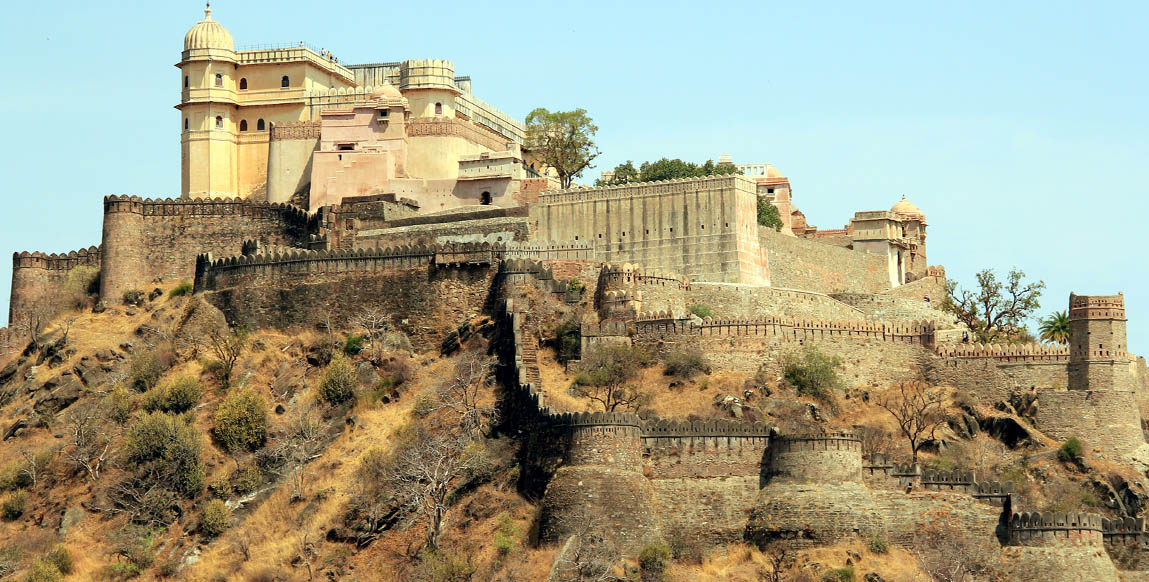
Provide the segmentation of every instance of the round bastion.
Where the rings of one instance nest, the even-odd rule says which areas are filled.
[[[766,481],[751,511],[746,533],[747,539],[761,546],[778,541],[796,548],[831,545],[855,537],[866,538],[885,535],[884,521],[869,490],[862,481],[861,441],[853,433],[833,433],[783,436],[771,441],[767,454]]]

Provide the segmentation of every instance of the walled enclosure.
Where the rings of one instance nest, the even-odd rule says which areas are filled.
[[[807,239],[787,236],[767,228],[761,228],[759,234],[761,247],[768,256],[772,284],[779,287],[827,293],[878,293],[890,289],[888,256],[843,248]]]
[[[117,304],[125,291],[150,284],[155,280],[176,281],[193,279],[195,272],[196,258],[199,253],[212,253],[221,257],[238,254],[244,241],[254,240],[265,246],[292,246],[303,241],[307,232],[308,218],[305,212],[292,206],[236,200],[154,200],[123,196],[105,197],[102,253],[101,300]]]
[[[742,176],[724,176],[597,188],[544,192],[530,210],[531,219],[538,223],[538,238],[550,241],[587,241],[593,243],[599,259],[612,263],[639,263],[648,268],[682,273],[693,280],[769,284],[769,276],[765,256],[759,245],[757,233],[757,196],[754,182]]]
[[[75,289],[76,294],[69,294],[69,281],[76,267],[89,267],[98,270],[101,265],[101,251],[96,246],[64,254],[24,253],[13,253],[13,270],[8,325],[22,324],[30,314],[40,318],[46,323],[61,312],[76,308],[77,295],[86,294],[87,289]],[[88,281],[76,281],[77,286]]]

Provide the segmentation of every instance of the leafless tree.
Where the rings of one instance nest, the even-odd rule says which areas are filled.
[[[449,507],[447,500],[453,484],[480,460],[468,446],[472,442],[467,434],[449,431],[430,431],[418,426],[398,448],[385,475],[385,480],[398,499],[410,509],[420,514],[427,523],[426,543],[431,547],[437,547],[441,531],[442,522]]]
[[[209,337],[212,351],[220,363],[220,378],[225,388],[229,386],[231,376],[235,366],[246,345],[247,333],[245,329],[239,328],[233,331],[213,331]]]
[[[26,450],[21,453],[23,460],[19,467],[21,473],[27,475],[33,485],[37,483],[41,474],[50,463],[53,457],[52,451],[48,450],[34,451]]]
[[[493,401],[487,403],[486,398],[489,386],[488,381],[494,362],[493,358],[475,350],[469,350],[459,357],[450,375],[442,380],[437,389],[438,399],[442,407],[450,410],[459,416],[462,428],[469,433],[481,430],[485,426],[495,421],[496,409]]]
[[[78,409],[69,416],[68,429],[71,434],[71,439],[64,453],[66,458],[85,471],[91,480],[97,480],[103,467],[112,453],[111,446],[118,431],[112,431],[103,421],[103,411],[95,404]]]
[[[793,560],[793,554],[785,544],[780,542],[772,542],[765,549],[769,570],[759,569],[759,578],[764,582],[784,582],[786,566]]]
[[[371,347],[372,361],[379,363],[382,358],[384,336],[391,331],[392,327],[389,314],[384,310],[372,307],[365,309],[352,317],[350,323],[355,328],[364,330],[366,336],[370,342]]]
[[[890,432],[880,427],[867,425],[863,425],[856,428],[857,433],[862,442],[862,451],[872,460],[874,453],[888,453],[891,447],[893,436]]]
[[[893,416],[902,434],[907,440],[911,448],[913,463],[917,463],[919,450],[927,439],[934,438],[937,428],[945,422],[943,407],[943,397],[939,390],[933,389],[921,382],[908,382],[900,384],[896,389],[891,389],[876,402]]]
[[[271,448],[270,455],[275,458],[281,475],[290,477],[293,485],[292,499],[302,499],[306,493],[307,464],[319,456],[322,443],[323,425],[318,414],[312,408],[306,408],[298,413],[292,420],[289,431]]]
[[[553,571],[557,574],[555,582],[598,582],[615,579],[614,570],[619,558],[619,552],[613,541],[602,534],[610,528],[602,518],[595,516],[592,512],[584,510],[575,512],[563,519],[563,527],[572,533],[560,550],[555,559]]]
[[[998,579],[993,567],[998,561],[996,544],[989,538],[972,536],[958,528],[946,524],[945,517],[938,514],[937,518],[919,529],[913,540],[913,552],[921,564],[924,571],[936,582],[971,582],[975,580]]]

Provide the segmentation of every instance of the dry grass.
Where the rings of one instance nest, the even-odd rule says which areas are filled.
[[[821,573],[829,569],[846,566],[847,551],[857,552],[862,558],[854,566],[858,581],[868,572],[878,572],[887,582],[928,582],[928,577],[922,572],[916,559],[910,552],[892,546],[887,554],[872,554],[860,543],[839,545],[795,552],[792,566],[789,571],[792,576],[802,571],[811,575],[809,579],[818,580]],[[763,575],[772,571],[770,556],[752,546],[736,544],[713,551],[700,565],[675,565],[671,571],[672,579],[678,581],[717,582],[758,582],[764,579]]]

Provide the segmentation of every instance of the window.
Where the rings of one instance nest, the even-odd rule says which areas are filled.
[[[188,89],[189,85],[189,76],[185,75],[183,82],[183,87]]]
[[[290,81],[288,76],[284,75],[281,79],[281,88],[286,88],[290,87]]]
[[[492,202],[492,194],[488,191],[484,191],[481,194],[480,204],[485,205],[490,205]]]
[[[223,78],[222,74],[216,74],[215,77],[215,87],[223,87]]]
[[[240,91],[241,90],[247,90],[248,88],[248,83],[246,78],[241,78],[239,86]]]
[[[244,132],[248,131],[248,124],[247,120],[241,120],[240,127],[240,132]]]
[[[189,121],[186,117],[184,120],[184,129],[186,132],[189,128]]]
[[[355,145],[350,143],[346,143],[337,145],[337,150],[342,151],[352,151],[355,149]]]
[[[258,119],[257,124],[257,131],[264,131],[265,129],[265,121],[262,119]]]
[[[378,116],[380,120],[385,120],[388,118],[389,114],[389,109],[383,109],[379,111]]]
[[[442,103],[436,103],[435,106],[435,115],[442,115],[443,113]]]
[[[216,129],[223,129],[223,120],[222,116],[217,116],[215,119],[215,125]]]
[[[774,192],[774,188],[768,188],[767,191],[768,194],[773,194]]]

